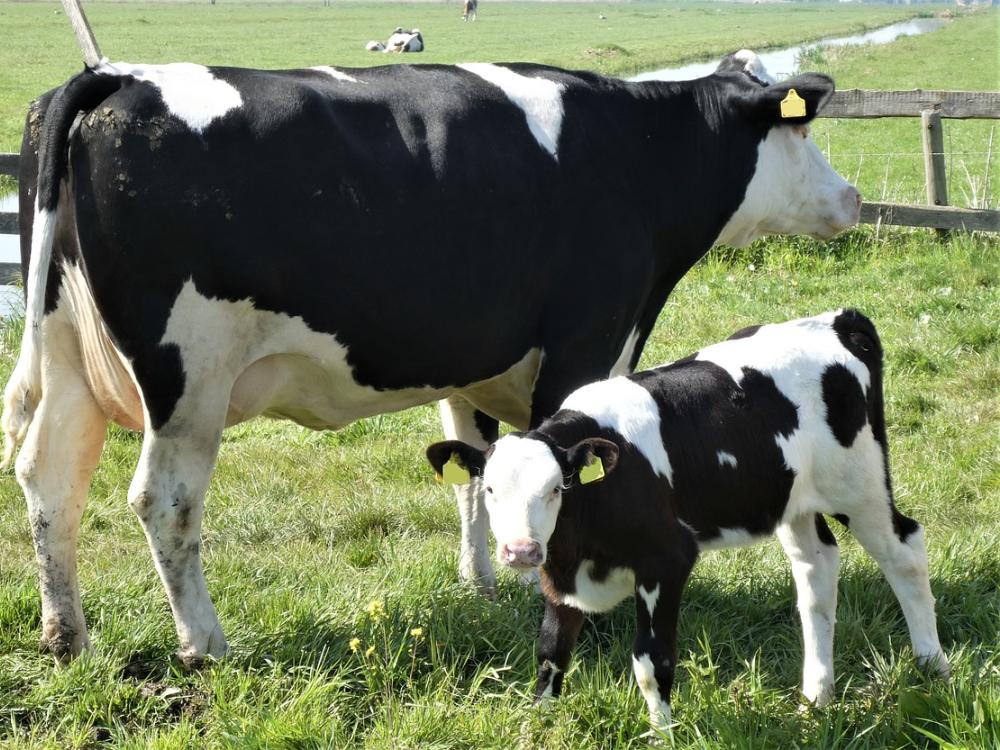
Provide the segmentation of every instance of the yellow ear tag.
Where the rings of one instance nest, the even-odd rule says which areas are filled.
[[[605,474],[603,464],[599,456],[593,455],[590,462],[579,471],[579,480],[581,484],[586,484],[604,479]]]
[[[469,483],[471,480],[470,472],[461,463],[457,453],[453,453],[449,459],[442,467],[442,481],[446,484],[460,485]]]
[[[787,96],[780,103],[781,118],[804,117],[806,114],[806,101],[799,96],[794,88],[788,90]]]

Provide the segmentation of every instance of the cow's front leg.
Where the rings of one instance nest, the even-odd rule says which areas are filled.
[[[205,495],[221,439],[224,411],[213,419],[207,418],[221,406],[223,410],[228,402],[228,391],[214,401],[206,399],[206,409],[186,409],[184,418],[173,419],[160,431],[147,430],[138,467],[129,490],[129,503],[142,523],[157,570],[164,585],[173,614],[180,643],[179,656],[188,667],[197,667],[205,656],[221,657],[227,651],[227,644],[206,587],[200,555],[200,535]]]
[[[473,583],[487,596],[494,596],[496,588],[496,579],[488,544],[489,520],[485,506],[484,488],[479,477],[473,477],[471,483],[454,486],[461,522],[461,543],[459,555],[459,574],[462,580]],[[446,438],[460,440],[474,447],[484,450],[498,437],[498,422],[478,410],[462,396],[455,395],[439,402],[441,421]]]
[[[535,704],[558,697],[561,691],[564,673],[567,669],[584,620],[584,613],[578,609],[554,602],[545,596],[545,610],[542,623],[538,651],[538,673],[535,694]]]

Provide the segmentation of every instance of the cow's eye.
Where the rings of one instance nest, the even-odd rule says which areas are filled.
[[[553,498],[560,496],[561,490],[559,487],[556,487],[551,491],[550,496]]]
[[[491,487],[487,486],[486,485],[485,490],[488,494],[493,494],[493,490]]]

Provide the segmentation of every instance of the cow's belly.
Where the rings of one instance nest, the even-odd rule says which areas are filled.
[[[472,402],[495,417],[519,426],[527,424],[532,392],[541,361],[541,350],[532,348],[506,370],[482,381],[444,386],[417,386],[381,390],[358,382],[351,367],[349,350],[331,334],[312,330],[301,317],[254,308],[250,300],[228,301],[203,296],[189,281],[176,300],[161,344],[177,345],[189,383],[210,382],[216,378],[232,378],[227,424],[232,425],[258,415],[290,419],[313,429],[338,429],[358,419],[427,403],[458,392],[466,393]],[[378,367],[406,369],[407,361],[378,362]]]
[[[289,419],[313,429],[337,429],[362,418],[424,404],[460,392],[484,412],[520,428],[526,428],[530,414],[531,396],[542,358],[541,349],[531,348],[506,370],[481,381],[442,387],[421,386],[395,389],[377,389],[355,381],[347,349],[330,334],[314,331],[299,317],[255,309],[249,300],[233,302],[203,296],[188,282],[175,301],[161,344],[178,347],[185,376],[184,392],[176,408],[183,411],[193,389],[214,389],[229,400],[225,426],[231,426],[259,415]],[[143,430],[145,413],[130,363],[113,344],[102,322],[83,274],[73,265],[66,265],[57,318],[65,315],[77,334],[82,368],[95,398],[108,418],[129,429]],[[405,362],[386,363],[385,367],[405,366]]]

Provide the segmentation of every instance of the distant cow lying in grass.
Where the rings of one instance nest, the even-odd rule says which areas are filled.
[[[882,388],[882,349],[872,322],[855,311],[841,311],[779,324],[748,328],[687,358],[656,369],[585,385],[568,396],[557,413],[531,432],[506,435],[484,452],[457,441],[440,442],[427,449],[434,470],[458,482],[469,472],[482,475],[500,563],[522,571],[540,566],[546,605],[542,626],[536,699],[557,696],[586,612],[608,611],[634,591],[638,616],[632,666],[656,730],[670,724],[669,698],[676,664],[676,626],[682,589],[700,550],[747,544],[775,533],[791,559],[804,635],[803,693],[808,700],[822,705],[833,696],[833,635],[837,594],[838,546],[822,514],[837,516],[878,562],[901,604],[917,659],[947,675],[949,666],[938,639],[922,528],[895,508],[889,475]]]
[[[366,46],[367,51],[390,52],[420,52],[424,50],[424,44],[422,35],[419,29],[405,30],[398,26],[385,44],[374,40],[370,41]]]

